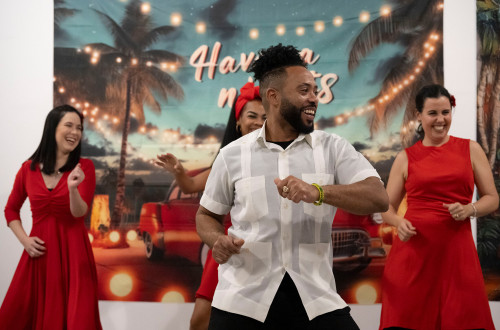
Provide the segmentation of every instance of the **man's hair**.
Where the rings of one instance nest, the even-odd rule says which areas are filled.
[[[307,68],[307,64],[302,59],[298,50],[293,46],[283,46],[281,43],[275,46],[271,46],[266,49],[261,49],[258,54],[258,59],[252,63],[249,72],[253,72],[255,80],[259,80],[260,89],[269,87],[269,82],[277,78],[282,77],[282,75],[286,73],[285,68],[292,66],[301,66]]]

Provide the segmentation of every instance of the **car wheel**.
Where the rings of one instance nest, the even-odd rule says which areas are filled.
[[[354,261],[334,262],[332,267],[334,274],[335,272],[342,273],[356,273],[360,272],[366,268],[370,264],[371,260],[371,258],[362,258]]]
[[[147,232],[143,232],[143,240],[145,245],[146,251],[146,255],[147,259],[152,261],[156,260],[160,260],[163,257],[164,251],[163,251],[154,245],[151,235]]]
[[[206,263],[207,257],[207,255],[210,249],[208,245],[204,243],[202,243],[200,250],[200,263],[204,269]]]

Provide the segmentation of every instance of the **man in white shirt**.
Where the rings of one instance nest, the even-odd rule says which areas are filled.
[[[388,197],[378,174],[365,158],[344,139],[336,135],[314,130],[314,119],[318,105],[317,86],[296,48],[279,44],[260,51],[258,60],[253,63],[251,68],[260,84],[260,92],[267,115],[267,119],[262,129],[250,133],[222,149],[214,162],[196,218],[197,230],[202,240],[212,248],[212,255],[219,264],[219,282],[213,299],[210,329],[359,329],[349,313],[349,307],[337,293],[332,268],[331,228],[334,214],[337,207],[356,214],[365,214],[387,211]],[[232,224],[226,236],[222,223],[223,216],[231,211]]]

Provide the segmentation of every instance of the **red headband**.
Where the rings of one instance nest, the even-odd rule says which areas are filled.
[[[261,100],[261,98],[259,94],[259,86],[253,86],[255,85],[251,82],[247,82],[240,90],[240,94],[236,101],[235,106],[235,114],[236,120],[238,120],[240,116],[242,110],[246,103],[255,99]]]

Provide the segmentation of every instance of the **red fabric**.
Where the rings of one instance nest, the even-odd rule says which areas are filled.
[[[235,116],[236,120],[239,120],[240,115],[243,108],[246,104],[248,102],[255,99],[261,100],[259,93],[259,86],[253,86],[255,85],[251,82],[247,82],[240,90],[240,94],[237,99],[236,101],[235,108]]]
[[[79,330],[87,330],[102,329],[99,318],[97,291],[97,277],[94,259],[83,217],[75,218],[70,213],[67,180],[69,172],[65,172],[55,188],[50,192],[46,187],[39,168],[34,171],[30,170],[30,160],[23,164],[16,177],[15,183],[5,208],[6,221],[19,220],[19,210],[28,196],[32,212],[33,224],[30,236],[37,236],[45,242],[46,252],[42,257],[32,258],[24,251],[0,310],[0,324],[3,329],[12,329],[60,330],[64,329]],[[95,171],[93,163],[86,159],[81,159],[80,163],[85,174],[85,179],[77,188],[90,209],[95,187]]]
[[[218,265],[215,261],[212,256],[212,250],[209,250],[206,261],[201,280],[200,286],[195,296],[197,298],[201,298],[212,302],[216,287],[218,283]]]
[[[469,140],[451,137],[447,143],[439,147],[424,147],[420,141],[406,150],[408,158],[408,177],[405,184],[408,206],[405,216],[416,228],[418,234],[405,243],[396,237],[385,266],[382,284],[382,311],[380,329],[388,327],[399,327],[430,330],[437,329],[494,329],[477,252],[474,245],[469,218],[464,221],[455,221],[443,204],[457,202],[466,204],[471,201],[474,189],[474,180],[470,157]]]

